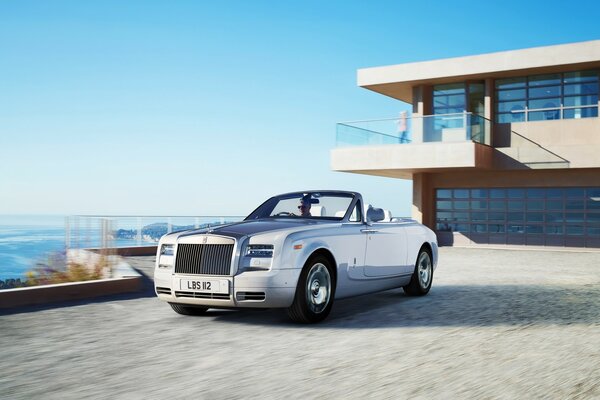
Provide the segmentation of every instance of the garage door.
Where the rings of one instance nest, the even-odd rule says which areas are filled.
[[[440,188],[435,190],[436,202],[436,228],[439,233],[452,232],[472,243],[507,244],[590,247],[600,247],[600,187],[578,187],[574,188]]]

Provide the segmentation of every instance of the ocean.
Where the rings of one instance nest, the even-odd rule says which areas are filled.
[[[34,268],[36,262],[45,261],[48,255],[54,252],[63,251],[65,244],[65,218],[61,216],[0,216],[0,280],[23,278],[26,272]]]
[[[66,216],[16,215],[0,215],[0,280],[24,278],[26,273],[34,269],[37,263],[46,263],[51,254],[64,251],[66,242]],[[218,216],[200,217],[111,217],[110,226],[106,228],[110,233],[110,240],[109,247],[148,246],[155,245],[160,237],[169,230],[173,231],[190,229],[229,222],[239,221],[244,217],[222,217]],[[97,217],[69,217],[71,248],[101,247],[102,219]]]

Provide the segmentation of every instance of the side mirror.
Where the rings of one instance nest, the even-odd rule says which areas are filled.
[[[366,214],[366,218],[367,224],[371,225],[374,221],[375,222],[381,221],[385,219],[385,214],[382,208],[375,208],[371,206],[368,207]]]

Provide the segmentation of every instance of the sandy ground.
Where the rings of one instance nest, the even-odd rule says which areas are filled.
[[[48,307],[22,309],[0,316],[0,399],[51,399],[110,398],[145,399],[184,398],[228,399],[237,398],[417,398],[438,399],[461,398],[581,398],[600,398],[600,253],[583,253],[443,248],[430,295],[420,298],[405,297],[399,289],[337,302],[328,320],[316,326],[293,325],[282,310],[246,311],[214,311],[203,317],[184,317],[173,312],[168,305],[155,299],[149,285],[144,293]],[[131,262],[145,272],[151,271],[152,258],[135,258]]]

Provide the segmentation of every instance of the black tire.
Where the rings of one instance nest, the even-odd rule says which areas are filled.
[[[183,315],[187,315],[196,316],[205,314],[209,307],[198,306],[194,306],[186,305],[175,303],[169,303],[173,310],[179,314]]]
[[[429,249],[423,246],[420,250],[415,264],[415,268],[410,280],[409,284],[402,287],[405,293],[410,296],[422,296],[427,294],[430,290],[433,278],[433,265],[431,253]]]
[[[320,255],[309,258],[304,266],[299,279],[293,303],[287,310],[289,318],[295,322],[300,323],[316,323],[325,319],[330,312],[333,304],[335,293],[335,279],[333,267],[328,259]]]

